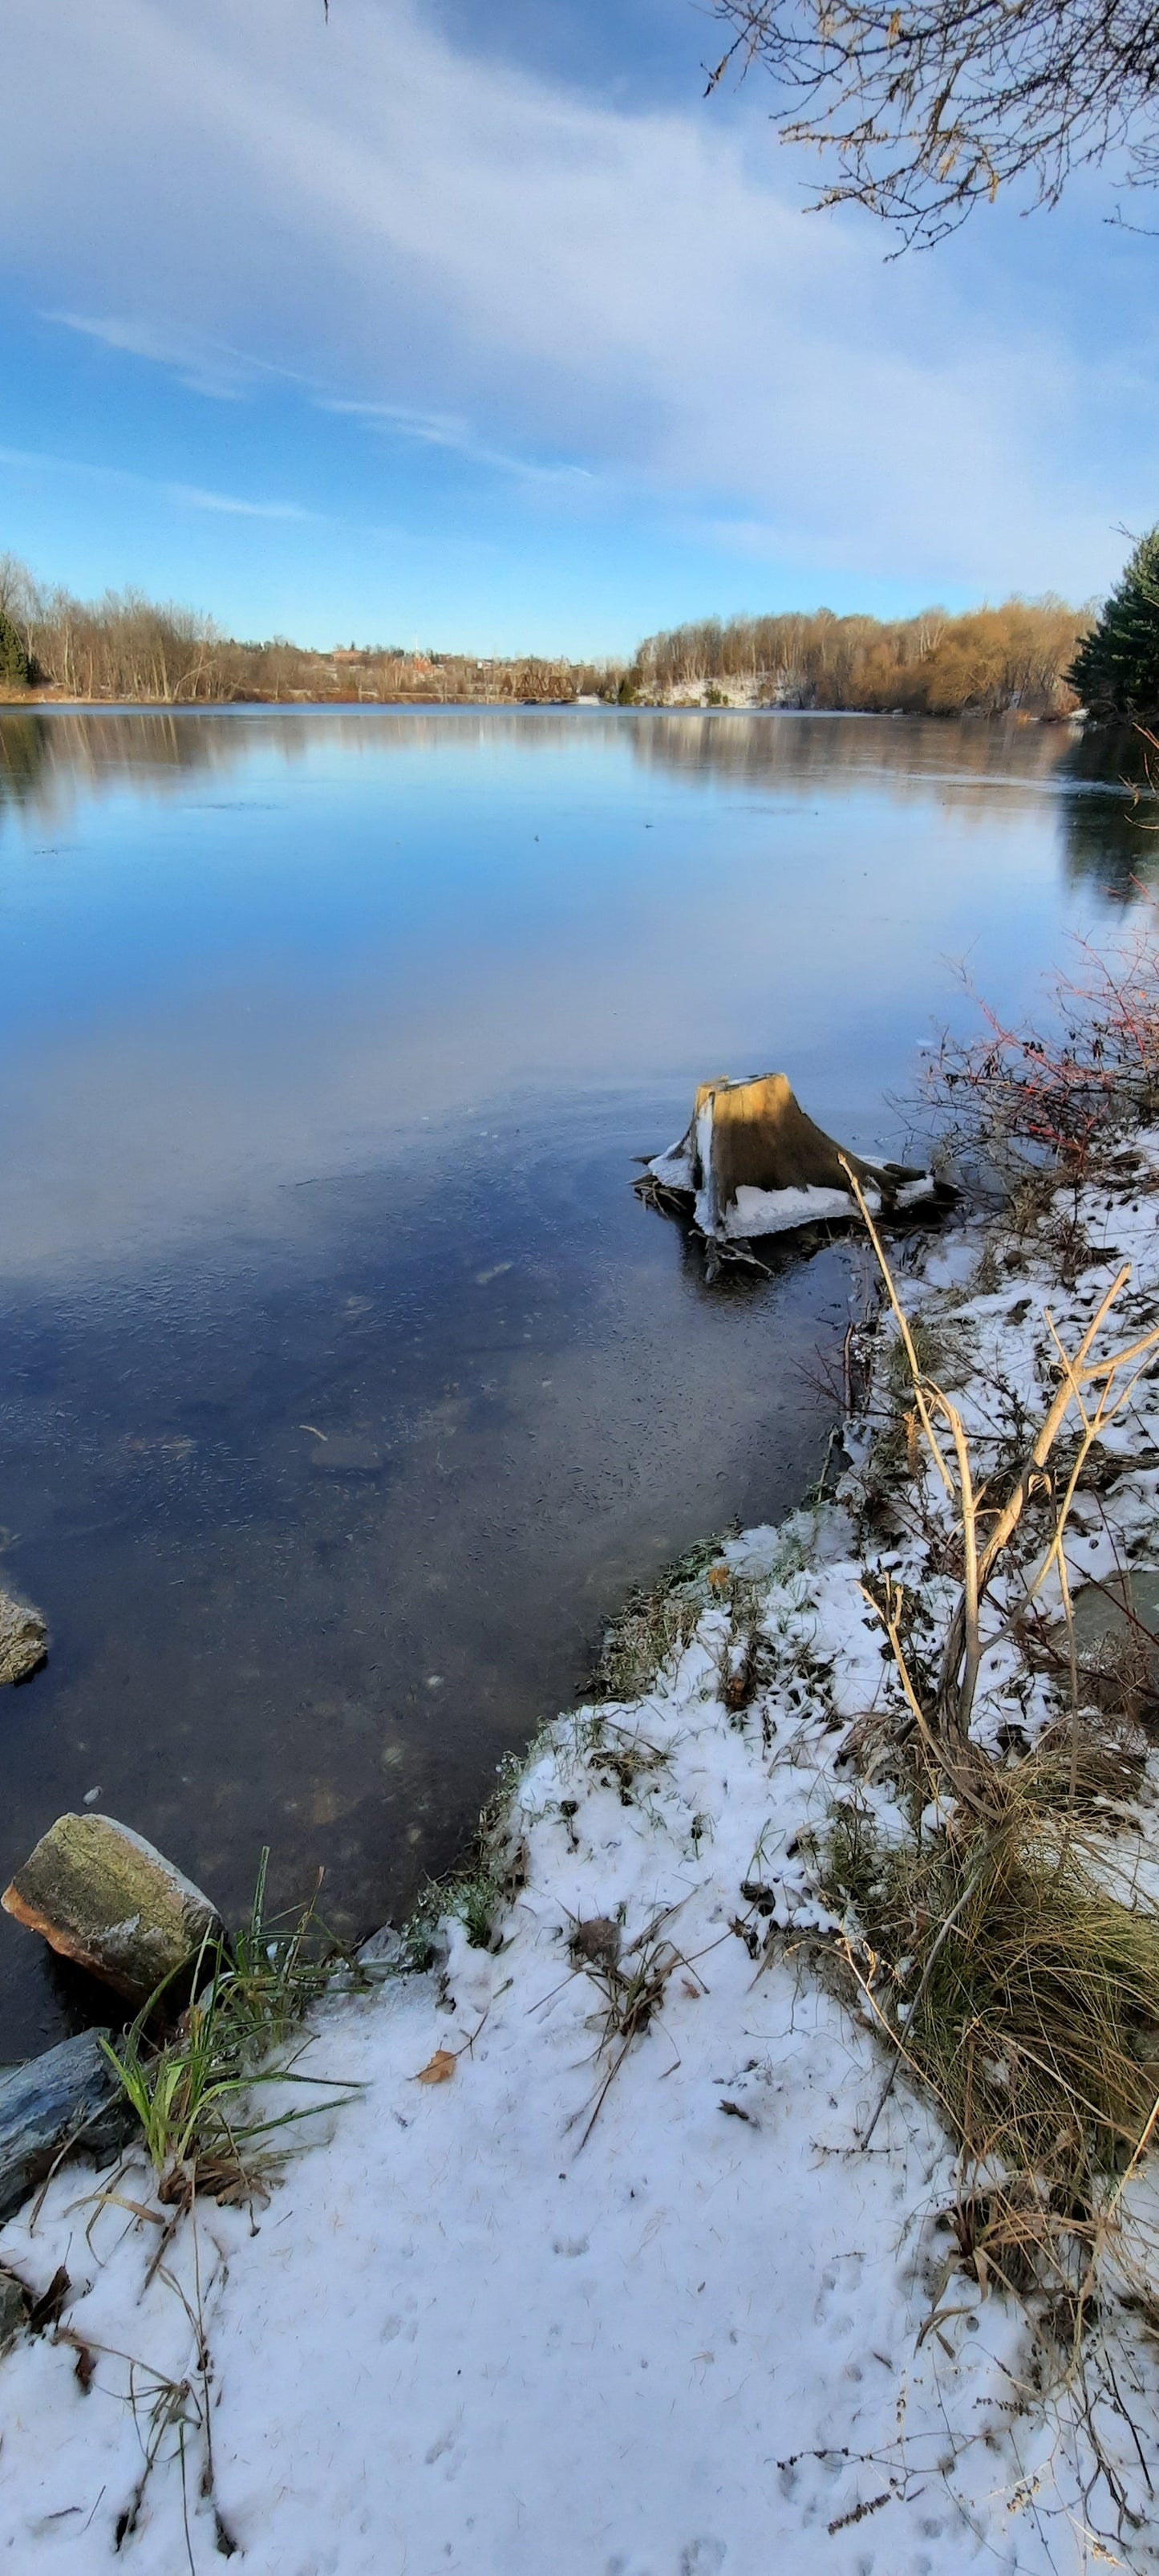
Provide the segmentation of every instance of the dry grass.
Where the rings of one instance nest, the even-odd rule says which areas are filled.
[[[1013,1772],[991,1772],[988,1815],[957,1834],[940,1833],[890,1848],[878,1842],[869,1823],[836,1819],[823,1866],[831,1892],[857,1906],[857,1971],[878,2023],[912,2076],[930,2089],[962,2154],[962,2249],[983,2281],[986,2267],[1019,2293],[1034,2287],[1089,2303],[1094,2289],[1093,2268],[1115,2206],[1109,2186],[1137,2159],[1149,2134],[1159,2094],[1159,1912],[1125,1905],[1106,1889],[1075,1830],[1059,1770],[1029,1762]]]
[[[662,2007],[670,1977],[679,1965],[695,1977],[695,1968],[669,1938],[667,1928],[678,1908],[670,1905],[659,1910],[641,1934],[628,1946],[606,1937],[598,1943],[581,1941],[585,1926],[577,1926],[570,1945],[575,1966],[589,1977],[601,1996],[596,2056],[606,2063],[579,2142],[580,2149],[587,2143],[611,2086],[634,2042],[652,2026]],[[679,2052],[674,2049],[674,2065],[679,2063]]]
[[[1079,1480],[1106,1425],[1122,1408],[1159,1338],[1158,1328],[1104,1357],[1098,1343],[1129,1273],[1122,1269],[1071,1355],[1046,1317],[1057,1389],[1044,1419],[989,1487],[976,1475],[959,1410],[926,1370],[869,1215],[863,1208],[910,1372],[915,1422],[938,1484],[961,1588],[932,1663],[913,1654],[914,1599],[888,1574],[864,1588],[883,1623],[906,1706],[894,1774],[907,1773],[912,1832],[888,1846],[857,1799],[835,1810],[822,1868],[831,1897],[851,1915],[845,1952],[868,2005],[897,2054],[862,2143],[867,2145],[902,2065],[932,2094],[960,2152],[960,2183],[952,2219],[961,2255],[985,2286],[991,2276],[1063,2324],[1074,2348],[1095,2309],[1103,2259],[1111,2242],[1123,2262],[1123,2178],[1146,2152],[1159,2116],[1159,1910],[1137,1897],[1125,1903],[1114,1892],[1113,1832],[1141,1788],[1141,1746],[1127,1706],[1083,1708],[1065,1552],[1066,1527]],[[1063,1596],[1065,1647],[1056,1656],[1070,1709],[1024,1759],[999,1763],[970,1739],[970,1723],[986,1657],[999,1640],[1026,1647],[1042,1626],[1038,1603],[1051,1572]],[[982,1613],[1001,1575],[1015,1611]],[[1052,1458],[1066,1423],[1078,1422],[1061,1468]],[[933,1800],[944,1821],[933,1832],[923,1823]]]
[[[725,1567],[719,1565],[721,1541],[717,1538],[692,1547],[660,1576],[655,1585],[634,1591],[605,1635],[592,1680],[593,1697],[629,1703],[646,1695],[670,1660],[689,1643],[712,1590],[716,1572],[725,1578],[724,1589],[732,1589]]]

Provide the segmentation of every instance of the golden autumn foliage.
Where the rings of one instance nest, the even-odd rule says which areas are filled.
[[[909,620],[884,622],[865,616],[838,617],[828,610],[692,624],[649,638],[640,648],[633,677],[645,697],[743,690],[759,702],[802,708],[934,714],[1024,712],[1040,715],[1066,712],[1078,702],[1063,678],[1080,637],[1093,623],[1090,609],[1076,610],[1050,596],[1034,601],[1016,599],[954,617],[937,607]]]

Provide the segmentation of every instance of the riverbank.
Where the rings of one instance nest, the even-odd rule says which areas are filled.
[[[1129,2177],[1081,2350],[1063,2348],[1040,2298],[962,2252],[963,2162],[928,2095],[902,2074],[866,2140],[891,2060],[875,2032],[905,2026],[873,1972],[848,1860],[850,1814],[898,1848],[914,1830],[904,1787],[905,1691],[873,1607],[887,1576],[912,1598],[911,1655],[945,1608],[892,1325],[868,1329],[850,1372],[873,1388],[846,1432],[851,1461],[830,1500],[726,1544],[620,1624],[606,1670],[616,1694],[550,1726],[507,1791],[477,1878],[449,1895],[433,1967],[407,1972],[385,1944],[378,1992],[336,1998],[316,2016],[306,2069],[328,2087],[362,2088],[252,2209],[164,2208],[141,2161],[94,2181],[74,2166],[0,2240],[0,2258],[41,2291],[64,2269],[55,2327],[16,2346],[0,2369],[7,2427],[0,2532],[14,2565],[34,2538],[68,2571],[101,2568],[121,2541],[150,2576],[240,2550],[255,2576],[386,2576],[422,2568],[672,2576],[796,2564],[816,2545],[839,2576],[877,2568],[940,2576],[981,2562],[1029,2571],[1153,2563],[1147,2467],[1159,2421],[1159,2366],[1135,2250],[1159,2212],[1149,2171]],[[1011,1405],[1037,1420],[1054,1386],[1043,1307],[1072,1351],[1124,1260],[1113,1341],[1139,1337],[1159,1317],[1159,1137],[1144,1136],[1117,1171],[988,1234],[976,1223],[924,1244],[904,1286],[979,1455],[1008,1438]],[[1086,1597],[1154,1549],[1159,1413],[1145,1377],[1100,1444],[1098,1475],[1078,1494],[1066,1553]],[[1129,1752],[1130,1789],[1084,1820],[1105,1877],[1139,1892],[1159,1885],[1155,1750],[1139,1711],[1085,1719]],[[1057,1674],[1004,1641],[989,1656],[976,1705],[973,1740],[1022,1758],[1067,1705]],[[943,1795],[920,1829],[953,1840],[955,1799]]]
[[[773,676],[687,681],[663,690],[622,682],[617,674],[605,689],[558,693],[556,686],[528,687],[526,691],[418,685],[386,689],[325,686],[248,689],[214,695],[75,695],[54,687],[0,691],[0,710],[95,712],[206,713],[248,708],[325,709],[341,713],[356,707],[486,709],[507,713],[530,709],[659,712],[735,712],[753,714],[873,715],[922,722],[931,720],[931,711],[906,705],[866,707],[853,702],[814,705],[807,696],[780,692]],[[933,712],[932,721],[948,724],[969,718],[988,725],[1002,723],[1082,729],[1083,711],[975,707],[968,704]]]

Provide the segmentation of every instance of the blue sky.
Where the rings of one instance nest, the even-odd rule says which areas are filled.
[[[1079,600],[1109,587],[1133,531],[1159,517],[1159,244],[1114,227],[1114,178],[1087,177],[1051,217],[1000,205],[935,254],[888,260],[889,240],[860,215],[806,216],[806,174],[772,139],[759,78],[704,99],[701,64],[721,49],[707,9],[671,0],[336,0],[249,0],[6,0],[0,37],[5,216],[0,236],[0,545],[86,594],[130,582],[211,612],[232,632],[318,642],[425,641],[477,651],[626,651],[645,632],[688,616],[795,605],[897,612],[1051,588]]]

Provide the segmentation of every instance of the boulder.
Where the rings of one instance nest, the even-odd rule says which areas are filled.
[[[59,2156],[74,2145],[98,2159],[115,2154],[132,2126],[132,2113],[126,2096],[100,2045],[101,2033],[91,2030],[64,2042],[0,2079],[0,2222],[5,2221],[46,2176]],[[6,2292],[0,2303],[0,2336],[20,2318],[6,2316],[12,2293]]]
[[[164,1978],[183,1966],[205,1938],[220,1931],[220,1921],[212,1902],[145,1839],[109,1816],[66,1814],[55,1821],[0,1898],[5,1910],[45,1938],[54,1949],[110,1985],[137,2007],[145,2002]]]
[[[32,1672],[44,1659],[48,1642],[46,1622],[37,1611],[0,1587],[0,1685],[16,1683]]]

